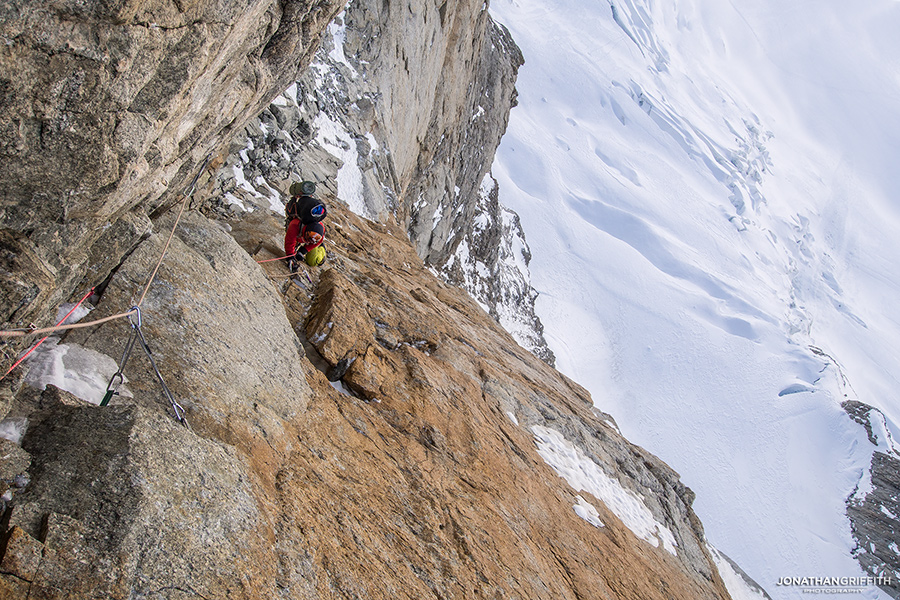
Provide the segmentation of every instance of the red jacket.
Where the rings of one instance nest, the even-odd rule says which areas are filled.
[[[299,247],[303,247],[307,252],[320,245],[324,242],[325,230],[324,225],[320,222],[307,225],[302,225],[300,219],[292,219],[289,224],[286,231],[284,244],[286,256],[290,256],[294,255]]]

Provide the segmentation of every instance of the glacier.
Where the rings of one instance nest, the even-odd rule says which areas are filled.
[[[666,460],[698,495],[694,505],[711,542],[776,599],[807,597],[802,588],[777,585],[788,577],[863,577],[845,503],[871,489],[868,470],[875,450],[897,456],[900,415],[900,322],[893,309],[900,292],[900,205],[896,159],[900,135],[899,3],[894,0],[862,0],[852,5],[831,0],[813,3],[622,0],[494,0],[490,13],[509,29],[526,58],[517,82],[518,100],[492,170],[500,186],[500,201],[518,214],[533,256],[529,266],[545,335],[560,370],[589,389],[598,408],[613,415],[625,436]],[[882,434],[875,443],[841,405],[854,400],[874,407]],[[877,586],[859,590],[861,598],[888,598]]]

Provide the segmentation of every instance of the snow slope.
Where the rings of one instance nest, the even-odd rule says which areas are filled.
[[[900,3],[895,0],[756,2],[621,0],[494,0],[490,12],[510,29],[527,60],[518,78],[519,99],[493,169],[503,203],[519,213],[533,256],[530,268],[546,336],[560,369],[590,390],[598,407],[615,416],[625,436],[669,462],[697,494],[695,505],[711,544],[733,559],[775,599],[807,597],[801,588],[776,585],[782,577],[858,577],[863,573],[851,554],[854,547],[844,502],[859,486],[864,494],[873,446],[839,404],[853,398],[882,410],[895,440],[900,434],[900,322],[891,305],[900,295],[900,206],[894,192],[900,185],[894,162],[900,143],[900,40]],[[867,586],[857,597],[887,598],[880,589]]]

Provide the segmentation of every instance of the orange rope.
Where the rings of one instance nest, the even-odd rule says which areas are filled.
[[[259,261],[255,261],[259,264],[281,260],[288,259],[293,257],[293,255],[287,255],[289,256],[285,256],[277,258],[269,259]]]
[[[167,252],[177,227],[188,201],[193,194],[197,182],[200,176],[210,163],[213,154],[209,153],[206,157],[204,162],[197,174],[194,178],[189,188],[185,190],[184,195],[179,212],[157,264],[147,282],[143,292],[139,300],[136,305],[138,309],[144,300]]]
[[[135,313],[134,309],[129,311],[97,320],[88,322],[37,329],[30,329],[26,331],[0,331],[0,337],[22,337],[30,335],[37,335],[41,334],[67,330],[83,328],[104,323],[113,320],[127,317]]]
[[[156,276],[170,245],[178,224],[183,213],[188,200],[191,197],[187,194],[181,204],[181,207],[172,229],[159,259],[145,286],[144,290],[136,306],[140,307],[146,296],[152,283]]]
[[[26,331],[0,331],[0,337],[21,337],[72,329],[83,328],[104,323],[113,320],[127,317],[134,314],[144,300],[166,254],[188,201],[193,194],[195,185],[200,175],[205,170],[211,159],[211,153],[207,158],[188,190],[185,191],[180,210],[157,264],[148,280],[138,303],[129,311],[90,322],[61,326],[38,329],[30,329]]]
[[[50,336],[48,334],[38,342],[11,366],[8,370],[0,379],[1,381],[7,376],[33,352]],[[79,306],[94,292],[93,286],[82,298],[57,324],[57,326],[61,325],[68,317],[72,315]]]

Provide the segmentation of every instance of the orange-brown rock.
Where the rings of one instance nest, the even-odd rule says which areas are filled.
[[[344,420],[340,434],[328,433],[331,443],[348,449],[340,454],[341,471],[304,480],[303,488],[320,490],[322,503],[334,496],[344,497],[339,511],[351,532],[330,544],[336,553],[355,547],[369,557],[390,556],[398,543],[418,555],[421,592],[409,597],[445,597],[697,598],[725,596],[698,544],[696,522],[688,506],[690,494],[663,463],[626,442],[595,414],[586,391],[517,346],[464,292],[445,285],[424,270],[400,234],[343,214],[337,242],[332,244],[331,268],[321,275],[306,326],[306,335],[333,366],[340,358],[352,362],[342,381],[360,397],[345,397],[321,409],[337,410]],[[612,472],[625,468],[614,476],[646,497],[659,495],[660,517],[678,534],[678,558],[637,538],[595,499],[606,527],[598,529],[574,514],[574,492],[538,456],[530,427],[539,424],[558,429],[581,445],[581,436],[604,440],[594,458]],[[318,518],[320,532],[332,515],[308,507],[305,512]],[[364,588],[368,597],[388,597],[370,589]],[[311,468],[319,461],[309,454]],[[347,483],[354,490],[347,499]]]
[[[624,440],[592,407],[587,392],[521,348],[464,293],[440,282],[424,267],[401,231],[334,209],[327,266],[289,283],[283,263],[255,264],[218,225],[194,214],[187,217],[148,297],[144,326],[167,382],[186,409],[190,430],[174,422],[144,357],[132,357],[127,374],[135,399],[118,398],[107,408],[58,403],[38,413],[23,445],[32,455],[32,482],[14,501],[0,577],[0,598],[15,598],[25,588],[32,598],[628,598],[727,598],[704,548],[700,526],[690,509],[691,494],[665,464]],[[677,556],[634,535],[599,499],[570,488],[538,455],[531,427],[541,425],[560,432],[625,487],[641,495],[654,516],[674,533]],[[97,311],[116,312],[137,291],[162,242],[154,234],[121,268]],[[275,247],[280,226],[274,217],[252,216],[233,233],[248,246]],[[129,330],[121,321],[65,339],[117,355]],[[597,508],[604,527],[595,527],[573,512],[577,492]],[[331,385],[324,373],[349,362],[340,384]]]
[[[135,354],[125,371],[135,398],[117,398],[106,408],[47,400],[35,414],[22,446],[32,455],[31,483],[14,498],[0,571],[0,598],[115,598],[512,598],[707,599],[728,597],[706,551],[699,523],[690,508],[691,494],[664,463],[624,440],[592,406],[587,392],[520,347],[466,293],[442,283],[426,269],[399,228],[367,222],[334,206],[330,223],[329,260],[291,280],[283,262],[256,264],[235,240],[261,260],[278,251],[280,222],[259,212],[231,225],[233,239],[216,223],[195,214],[186,215],[146,301],[143,327],[165,380],[187,412],[188,429],[176,422],[145,357]],[[620,484],[641,497],[656,519],[671,531],[678,545],[675,555],[637,536],[598,498],[572,489],[538,454],[532,426],[557,430]],[[94,316],[119,312],[138,292],[161,247],[170,218],[118,270]],[[62,340],[118,356],[130,329],[119,320]],[[599,528],[575,514],[578,494],[595,506],[604,525]],[[343,379],[329,383],[326,372]]]

